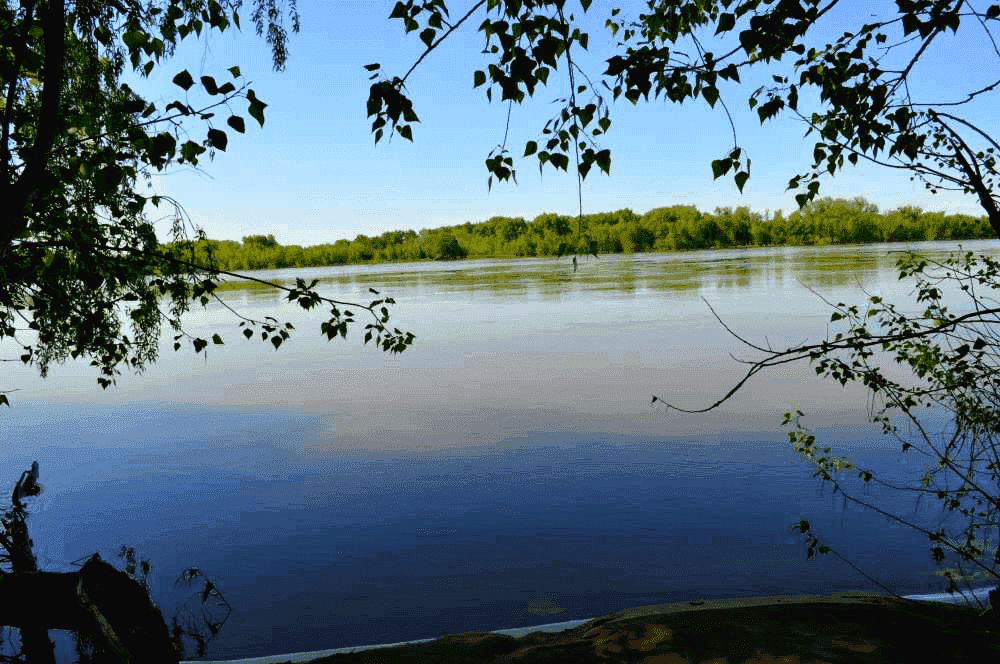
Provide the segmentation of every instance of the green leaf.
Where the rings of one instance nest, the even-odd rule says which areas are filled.
[[[224,345],[224,341],[220,335],[216,333],[215,335],[214,333],[212,339],[214,344],[219,345]]]
[[[402,125],[397,128],[399,135],[408,140],[412,142],[413,141],[411,129],[409,125]]]
[[[227,120],[227,124],[235,130],[240,133],[245,133],[245,123],[243,117],[232,115]]]
[[[474,87],[479,87],[485,84],[486,78],[486,73],[480,70],[476,70],[474,73]]]
[[[203,86],[210,95],[214,95],[218,94],[218,87],[213,77],[205,75],[207,76],[201,76],[200,80]]]
[[[433,28],[427,28],[420,32],[419,37],[425,44],[429,48],[432,46],[436,32]]]
[[[151,149],[153,159],[156,160],[162,157],[169,158],[174,155],[176,147],[176,139],[170,134],[166,132],[161,132],[153,138]]]
[[[111,31],[105,26],[98,26],[94,31],[94,35],[97,40],[102,44],[106,46],[110,43],[111,39]]]
[[[986,10],[985,14],[987,19],[995,19],[1000,17],[1000,5],[992,5]]]
[[[536,141],[528,141],[525,146],[524,157],[530,156],[536,152],[538,147]]]
[[[227,69],[231,74],[234,79],[239,78],[241,74],[240,68],[238,66],[234,66]]]
[[[713,108],[719,97],[719,93],[718,89],[713,86],[709,86],[702,89],[702,94],[705,99],[708,103]]]
[[[207,133],[208,140],[214,148],[225,151],[228,143],[228,138],[224,131],[216,129],[209,129]]]
[[[267,104],[259,100],[252,89],[248,89],[246,94],[249,102],[248,111],[251,116],[256,119],[262,127],[264,123],[264,117],[263,110],[267,105]]]
[[[731,64],[718,71],[718,76],[726,80],[732,80],[740,83],[740,80],[738,70],[735,64]]]
[[[189,90],[194,83],[193,79],[190,73],[185,69],[176,75],[172,80],[172,82],[185,90]]]
[[[731,31],[735,25],[735,16],[730,13],[722,13],[719,17],[717,28],[715,34],[717,35],[723,32]]]
[[[598,152],[595,157],[595,160],[602,172],[609,174],[611,161],[611,153],[609,149],[605,149]]]
[[[742,193],[745,184],[749,178],[749,173],[740,171],[735,174],[734,179],[739,190]]]
[[[206,151],[206,148],[193,141],[187,140],[181,147],[181,156],[183,160],[197,165],[197,157]]]
[[[405,18],[408,16],[407,7],[401,2],[396,2],[394,7],[388,18],[392,19],[396,19]]]
[[[728,159],[723,160],[713,160],[711,163],[714,179],[717,179],[727,173],[732,166],[732,161]]]
[[[147,42],[149,36],[145,33],[137,30],[131,30],[124,33],[122,37],[122,40],[130,50],[135,50]]]
[[[192,112],[189,108],[178,100],[175,100],[167,105],[165,108],[166,111],[176,108],[182,115],[188,115]]]

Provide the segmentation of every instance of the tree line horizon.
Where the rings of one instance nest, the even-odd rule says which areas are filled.
[[[702,213],[693,204],[655,208],[639,216],[629,208],[578,217],[545,212],[529,222],[522,217],[495,216],[487,220],[429,229],[389,231],[373,238],[360,233],[354,240],[344,239],[306,247],[279,244],[272,234],[243,236],[243,242],[207,239],[162,245],[168,252],[184,252],[192,262],[208,266],[211,257],[218,268],[225,270],[277,269],[352,264],[488,258],[499,258],[678,251],[750,247],[885,243],[915,241],[988,239],[996,236],[986,217],[923,211],[919,206],[905,205],[884,213],[861,196],[850,199],[825,197],[811,202],[786,217],[780,210],[770,215],[751,211],[748,206],[716,208],[712,213]]]

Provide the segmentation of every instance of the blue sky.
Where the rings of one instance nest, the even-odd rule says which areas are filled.
[[[540,176],[535,160],[520,159],[525,141],[539,138],[543,125],[560,107],[550,102],[568,92],[564,69],[552,73],[549,86],[512,111],[508,143],[518,169],[518,184],[500,182],[487,191],[484,159],[503,140],[508,104],[486,101],[484,88],[472,88],[473,70],[486,68],[479,14],[430,55],[407,81],[421,123],[414,125],[414,144],[397,137],[375,146],[365,108],[370,82],[363,65],[378,61],[387,75],[402,75],[423,51],[415,32],[406,36],[400,22],[387,20],[394,1],[299,0],[303,31],[291,37],[286,71],[273,72],[268,46],[254,34],[249,1],[241,14],[243,29],[186,41],[178,56],[137,87],[161,107],[185,93],[169,81],[180,68],[226,80],[225,68],[238,64],[260,99],[268,103],[263,129],[246,115],[244,102],[233,107],[247,119],[247,134],[230,133],[229,148],[200,170],[178,169],[153,177],[153,190],[181,201],[193,221],[215,239],[238,240],[248,234],[273,234],[283,244],[310,245],[401,229],[431,228],[503,215],[532,218],[544,212],[577,213],[576,176],[547,168]],[[720,104],[714,110],[701,100],[678,105],[659,100],[633,106],[623,99],[612,104],[613,127],[601,144],[613,151],[610,177],[594,171],[583,184],[584,213],[630,208],[639,213],[661,206],[692,204],[706,212],[718,207],[746,205],[756,211],[795,210],[794,192],[784,190],[788,179],[808,165],[814,137],[803,138],[805,126],[788,116],[762,126],[746,101],[750,92],[770,79],[762,70],[738,85],[719,86],[732,115],[740,143],[753,158],[752,177],[741,196],[730,178],[712,180],[710,162],[733,147],[732,130]],[[911,91],[917,99],[960,98],[996,70],[983,30],[970,22],[956,36],[946,35],[928,51],[913,75]],[[861,165],[824,181],[822,195],[866,198],[885,210],[912,203],[930,210],[983,214],[973,197],[956,193],[931,195],[904,172]],[[634,16],[646,3],[608,3],[596,0],[587,14],[591,50],[581,64],[594,78],[603,71],[603,61],[614,54],[612,38],[603,23],[613,5]],[[867,19],[873,5],[853,0],[839,4],[818,38],[825,42]],[[989,116],[971,109],[963,114],[990,131]],[[472,3],[452,4],[452,18],[458,18]],[[162,240],[168,237],[169,221],[159,221],[156,229]],[[205,98],[198,85],[189,92],[192,105]],[[205,129],[192,127],[199,141]],[[800,107],[811,109],[806,96]],[[990,97],[978,104],[989,108]]]

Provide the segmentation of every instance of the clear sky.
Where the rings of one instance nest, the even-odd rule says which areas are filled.
[[[543,125],[561,106],[550,102],[568,92],[564,67],[550,76],[550,85],[511,112],[508,144],[519,172],[518,184],[500,182],[487,191],[484,159],[503,140],[508,104],[486,101],[484,88],[472,88],[473,70],[486,68],[482,35],[475,29],[486,15],[477,15],[423,62],[407,82],[420,122],[414,126],[414,144],[398,137],[375,145],[366,111],[369,81],[364,65],[378,61],[387,75],[402,75],[424,50],[415,32],[405,36],[401,22],[387,19],[393,0],[299,0],[303,30],[291,36],[287,70],[274,73],[267,44],[254,33],[248,0],[241,15],[243,29],[192,40],[152,78],[136,85],[161,107],[185,93],[169,81],[181,68],[227,81],[226,68],[238,64],[260,99],[268,103],[263,129],[246,114],[242,99],[233,108],[247,119],[246,135],[230,132],[228,151],[203,164],[202,172],[177,168],[152,180],[155,192],[175,197],[212,239],[238,240],[248,234],[273,234],[283,244],[311,245],[401,229],[420,229],[487,219],[496,215],[534,217],[544,212],[577,213],[576,176],[547,168],[541,176],[534,159],[520,159],[525,141],[540,138]],[[794,192],[784,190],[789,178],[807,167],[815,139],[802,137],[806,126],[788,116],[762,126],[747,105],[749,93],[770,79],[763,70],[739,85],[720,82],[721,97],[732,113],[738,140],[753,159],[751,178],[742,196],[729,176],[713,182],[709,163],[733,147],[733,133],[721,104],[712,109],[702,100],[677,105],[659,99],[633,107],[623,98],[612,105],[613,126],[601,145],[613,151],[610,177],[593,170],[582,188],[584,213],[630,208],[638,214],[664,205],[693,204],[703,211],[745,205],[756,211],[795,210]],[[982,28],[969,20],[956,36],[941,36],[913,73],[911,92],[919,100],[961,99],[969,91],[988,84],[996,63]],[[983,215],[974,197],[957,193],[931,195],[903,171],[860,165],[823,182],[822,195],[866,198],[885,210],[912,203],[925,209]],[[591,51],[581,64],[596,81],[615,44],[603,23],[613,5],[634,17],[646,3],[595,1],[588,12]],[[871,12],[895,10],[894,2],[841,1],[818,37],[823,43],[868,20]],[[990,115],[971,109],[963,114],[991,130]],[[473,2],[451,2],[452,19],[461,16]],[[192,105],[206,98],[199,85],[189,91]],[[160,239],[168,239],[169,221],[156,223]],[[194,138],[204,139],[204,127],[192,126]],[[978,107],[989,109],[994,98],[987,94]],[[805,95],[799,107],[811,110]]]

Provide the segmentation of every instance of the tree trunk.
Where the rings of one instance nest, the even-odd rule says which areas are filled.
[[[0,624],[17,628],[21,631],[33,628],[54,629],[90,632],[91,628],[90,617],[79,603],[76,591],[81,572],[60,573],[46,572],[29,573],[9,573],[0,575]]]
[[[78,572],[57,573],[49,572],[0,574],[0,624],[18,628],[23,635],[55,629],[74,631],[93,636],[96,642],[101,642],[123,663],[178,664],[179,657],[170,639],[169,631],[159,610],[152,605],[144,588],[136,581],[95,556]]]
[[[21,498],[39,495],[42,489],[38,482],[39,468],[36,460],[29,471],[23,473],[12,492],[12,508],[0,517],[0,543],[7,552],[12,571],[7,573],[0,572],[0,624],[17,628],[21,635],[21,653],[30,664],[54,664],[54,649],[48,634],[49,629],[67,630],[91,636],[96,644],[122,664],[178,664],[179,658],[159,610],[153,606],[145,588],[134,579],[105,562],[95,553],[79,572],[59,573],[39,571],[26,524],[27,512]]]
[[[41,72],[42,88],[38,127],[31,150],[21,155],[24,167],[18,177],[14,179],[10,152],[4,154],[9,163],[4,164],[5,175],[11,179],[1,184],[5,197],[5,205],[11,217],[0,231],[0,255],[5,255],[12,242],[28,229],[29,205],[35,198],[43,198],[48,193],[44,190],[51,159],[50,155],[60,121],[60,102],[64,79],[65,59],[65,33],[66,29],[65,0],[48,0],[37,7],[43,32],[44,56]],[[21,74],[19,70],[11,73],[9,85],[15,88]],[[35,11],[35,2],[26,2],[21,4],[28,12]],[[9,123],[12,119],[4,114],[4,120]],[[7,139],[7,131],[5,127],[3,138]],[[18,48],[24,48],[18,40]]]
[[[37,484],[38,474],[37,461],[32,464],[31,470],[23,472],[12,493],[12,509],[3,515],[2,524],[6,532],[3,542],[13,573],[34,574],[38,573],[37,559],[33,552],[33,544],[28,534],[26,522],[27,512],[22,501],[23,497],[38,495],[42,488]],[[55,664],[54,646],[45,627],[29,626],[20,629],[21,652],[31,664]],[[0,585],[0,590],[6,589],[6,585]],[[17,606],[16,600],[10,603]]]

